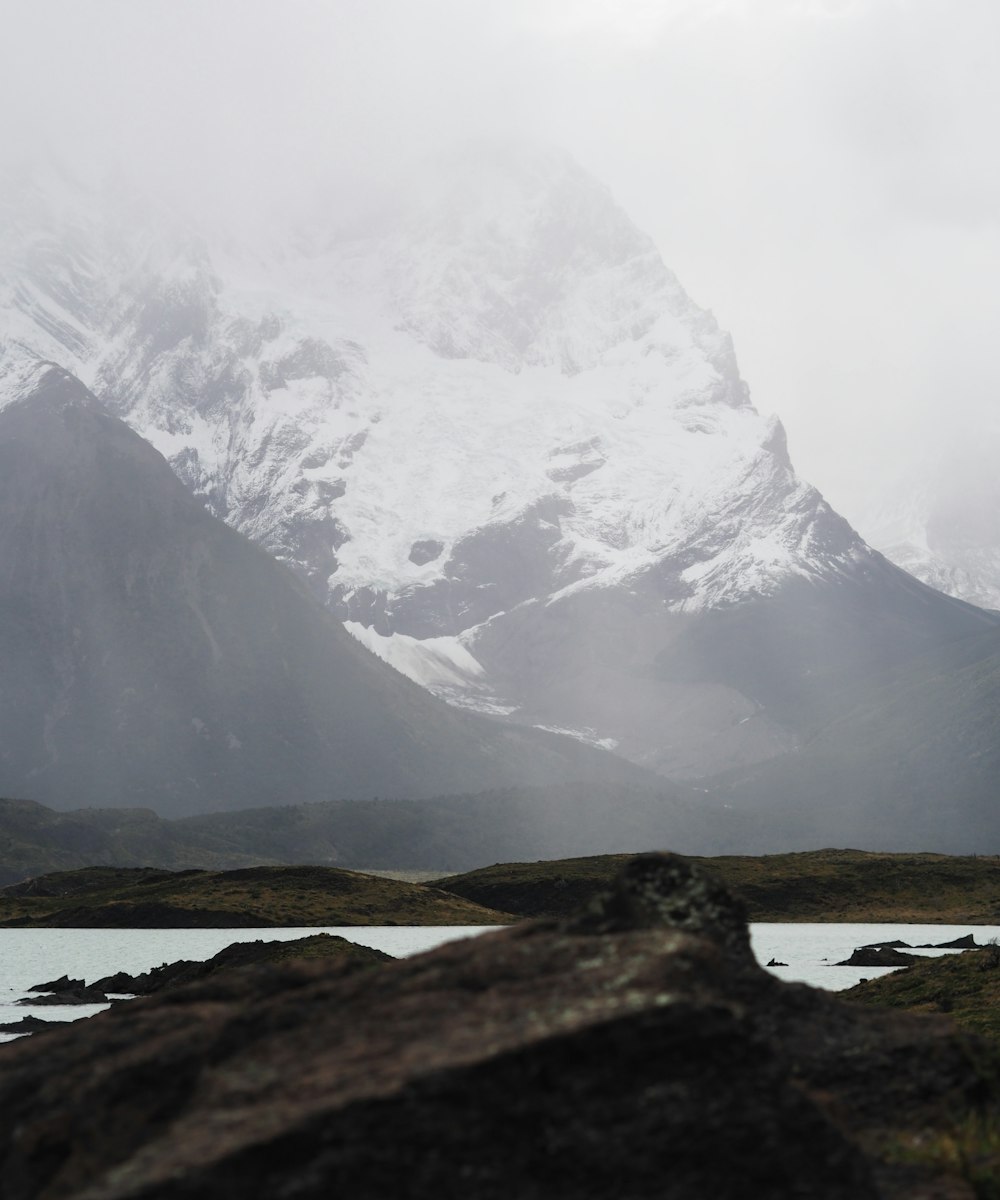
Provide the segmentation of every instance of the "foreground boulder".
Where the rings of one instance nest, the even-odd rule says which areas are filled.
[[[120,1006],[64,1031],[0,1047],[0,1169],[5,1200],[175,1200],[235,1195],[245,1200],[412,1197],[517,1200],[664,1197],[691,1200],[911,1197],[925,1195],[926,1170],[883,1155],[911,1130],[936,1128],[993,1101],[992,1085],[972,1067],[982,1048],[941,1018],[917,1018],[856,1007],[804,986],[783,984],[754,964],[742,910],[714,880],[674,856],[643,856],[628,863],[614,888],[573,918],[527,923],[377,968],[297,962],[230,973]]]

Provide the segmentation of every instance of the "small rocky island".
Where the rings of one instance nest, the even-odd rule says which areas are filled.
[[[784,1200],[791,1196],[855,1199],[971,1196],[961,1165],[919,1152],[940,1134],[984,1119],[998,1101],[994,1050],[941,1015],[923,1017],[846,1002],[829,993],[781,982],[753,961],[743,906],[697,864],[666,854],[627,860],[615,884],[573,915],[529,921],[415,957],[381,964],[292,960],[222,972],[124,1004],[72,1026],[0,1046],[0,1156],[6,1200],[175,1200],[237,1195],[244,1199],[461,1195],[466,1200],[545,1200],[669,1196],[675,1200]]]
[[[181,960],[164,964],[137,975],[121,972],[95,980],[89,984],[84,979],[71,979],[66,976],[38,983],[26,989],[32,994],[14,1002],[28,1007],[106,1004],[116,996],[146,996],[208,978],[219,973],[262,964],[272,964],[290,960],[333,960],[358,964],[372,964],[393,961],[390,955],[335,935],[320,933],[297,939],[269,941],[234,942],[205,961]],[[19,1021],[0,1024],[0,1032],[23,1034],[43,1032],[57,1027],[61,1022],[26,1016]]]

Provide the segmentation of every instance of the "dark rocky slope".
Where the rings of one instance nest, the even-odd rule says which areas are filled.
[[[159,454],[121,422],[106,415],[82,384],[63,370],[43,364],[20,384],[20,396],[0,413],[0,793],[63,806],[147,805],[166,815],[271,803],[392,794],[415,797],[508,784],[586,777],[639,778],[642,773],[608,754],[554,735],[508,727],[451,709],[380,662],[353,640],[286,569],[210,515],[182,486]]]
[[[755,761],[795,762],[795,751],[828,724],[870,700],[895,672],[925,654],[961,655],[966,648],[989,654],[981,635],[998,634],[997,616],[936,592],[862,545],[846,523],[823,506],[822,521],[832,528],[830,561],[815,578],[789,578],[767,591],[696,612],[674,612],[670,573],[664,564],[629,579],[629,590],[594,588],[527,602],[480,627],[472,647],[500,696],[516,697],[522,708],[516,719],[576,728],[593,728],[618,740],[618,752],[676,778],[703,778],[740,765],[749,774]],[[778,792],[809,821],[817,807],[793,785]],[[965,759],[953,749],[943,763],[958,781],[964,780]],[[848,756],[866,746],[863,729],[839,748]],[[723,526],[714,533],[723,546],[738,533]]]
[[[0,1048],[0,1164],[7,1200],[151,1200],[238,1195],[247,1199],[408,1196],[537,1200],[671,1196],[673,1200],[902,1197],[970,1195],[957,1170],[939,1180],[918,1163],[899,1163],[896,1149],[907,1133],[973,1117],[997,1099],[982,1044],[941,1018],[918,1018],[850,1005],[807,987],[782,984],[753,963],[743,913],[720,886],[675,857],[652,856],[631,861],[614,890],[577,917],[525,925],[371,970],[295,963],[210,980],[118,1007],[67,1030]]]
[[[997,779],[1000,774],[1000,629],[992,629],[929,649],[886,675],[841,712],[820,724],[798,752],[705,782],[708,798],[717,805],[732,803],[759,816],[762,836],[746,843],[750,852],[766,848],[770,829],[781,828],[788,849],[829,844],[863,845],[871,850],[932,849],[952,854],[1000,852],[1000,807],[997,803]]]

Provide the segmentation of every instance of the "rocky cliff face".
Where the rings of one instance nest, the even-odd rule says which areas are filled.
[[[773,757],[798,747],[834,694],[849,704],[872,672],[979,629],[991,619],[919,588],[873,553],[791,468],[780,426],[752,409],[727,336],[691,298],[604,188],[563,155],[520,147],[474,148],[428,168],[399,199],[347,234],[317,224],[272,232],[262,245],[208,244],[167,214],[118,196],[75,201],[53,185],[47,205],[11,198],[3,323],[9,340],[81,372],[104,403],[155,445],[215,514],[293,567],[366,645],[415,680],[457,704],[502,714],[520,723],[567,729],[668,774],[696,776]]]
[[[631,861],[615,888],[584,912],[561,922],[532,922],[396,963],[362,968],[298,962],[225,975],[121,1006],[71,1027],[0,1047],[0,1159],[9,1200],[145,1200],[237,1194],[253,1198],[398,1195],[485,1198],[673,1197],[677,1200],[894,1197],[964,1194],[956,1171],[898,1151],[967,1121],[995,1099],[993,1077],[975,1070],[984,1048],[941,1018],[919,1018],[845,1003],[801,985],[784,985],[754,964],[742,911],[719,885],[676,857],[651,856]]]

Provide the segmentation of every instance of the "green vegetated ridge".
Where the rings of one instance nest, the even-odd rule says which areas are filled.
[[[361,924],[494,924],[525,917],[569,915],[607,887],[628,854],[501,864],[421,884],[330,867],[270,865],[226,871],[169,871],[151,868],[96,867],[53,873],[8,886],[0,894],[0,924],[15,921],[59,924],[297,926]],[[848,850],[824,850],[777,855],[701,857],[692,859],[711,870],[746,903],[751,921],[888,921],[960,924],[1000,924],[1000,858],[925,854],[889,854]]]
[[[1000,1047],[1000,946],[988,945],[984,948],[921,961],[910,967],[866,981],[843,993],[845,997],[881,1007],[904,1009],[913,1012],[949,1014],[960,1025],[989,1038]]]
[[[985,1081],[995,1081],[1000,1075],[1000,946],[988,945],[982,948],[920,961],[911,966],[865,981],[839,994],[842,998],[866,1005],[929,1015],[947,1014],[957,1025],[986,1039],[970,1060],[969,1069]],[[981,1200],[996,1200],[1000,1195],[1000,1114],[987,1102],[979,1112],[956,1113],[952,1120],[934,1128],[902,1129],[882,1139],[878,1149],[886,1161],[907,1167],[928,1168],[943,1177],[956,1174],[970,1186],[971,1194]]]
[[[895,854],[845,850],[820,850],[776,855],[700,857],[692,859],[712,871],[746,903],[751,921],[894,921],[920,923],[1000,924],[1000,858],[930,854]],[[627,855],[611,855],[543,862],[502,864],[438,881],[441,888],[485,906],[524,916],[562,916],[571,912],[606,887]]]
[[[153,869],[96,868],[46,875],[0,891],[0,926],[69,927],[302,927],[364,925],[489,925],[506,923],[514,919],[437,888],[327,867],[259,867],[220,872],[192,871],[176,873]]]

